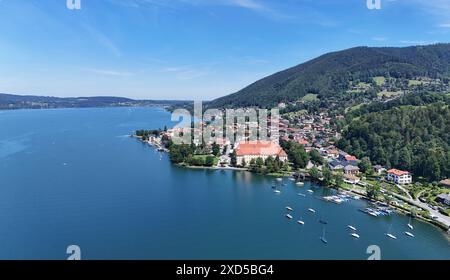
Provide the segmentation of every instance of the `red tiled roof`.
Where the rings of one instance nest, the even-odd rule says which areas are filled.
[[[299,140],[298,143],[301,145],[307,145],[310,143],[306,140],[302,139],[303,140]]]
[[[250,141],[248,142],[241,142],[236,150],[237,156],[254,155],[258,156],[272,156],[287,157],[287,155],[283,149],[275,143],[268,141]]]
[[[410,173],[407,171],[403,171],[396,169],[391,169],[386,172],[389,174],[393,174],[397,176],[407,175]]]
[[[346,154],[345,159],[348,161],[356,161],[357,159],[355,156],[347,155]]]
[[[440,181],[440,184],[443,185],[450,186],[450,179],[447,179]]]

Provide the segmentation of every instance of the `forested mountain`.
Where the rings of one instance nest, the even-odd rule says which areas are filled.
[[[443,101],[423,106],[400,106],[387,110],[365,114],[352,120],[343,133],[343,138],[338,142],[339,147],[361,158],[368,156],[375,163],[411,171],[417,176],[424,176],[432,180],[438,180],[450,177],[450,106]]]
[[[252,84],[238,92],[212,101],[208,106],[217,108],[224,107],[245,107],[250,106],[271,107],[281,102],[293,102],[309,94],[315,94],[321,100],[333,100],[337,96],[346,94],[351,87],[353,81],[372,82],[374,77],[379,76],[400,79],[413,79],[417,77],[425,77],[442,80],[448,85],[450,74],[450,44],[436,44],[436,45],[395,48],[389,47],[381,48],[359,47],[337,52],[329,53],[307,62],[267,77]]]
[[[183,101],[146,100],[135,100],[127,98],[117,97],[76,97],[64,98],[40,96],[32,96],[5,94],[0,93],[0,109],[30,109],[53,108],[72,108],[95,107],[131,106],[171,106],[175,104],[181,104],[185,102]]]

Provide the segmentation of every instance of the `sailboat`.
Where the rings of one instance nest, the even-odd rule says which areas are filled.
[[[411,233],[406,231],[405,234],[406,235],[410,237],[415,237],[414,234]]]
[[[358,239],[361,237],[356,233],[351,233],[350,235],[355,238]]]
[[[390,230],[392,225],[390,225],[390,226],[387,233],[386,232],[386,236],[387,236],[392,239],[396,239],[398,238],[394,235],[390,233]]]
[[[347,224],[347,226],[349,229],[356,232],[357,231],[356,227],[352,225],[354,220],[354,218],[352,215],[351,222],[348,226]],[[352,203],[350,199],[350,201],[350,206]]]
[[[286,210],[291,211],[293,211],[293,208],[292,208],[288,206],[287,205]]]
[[[320,240],[324,243],[327,244],[328,242],[325,237],[325,227],[323,230],[323,233],[321,237],[320,236]]]
[[[410,215],[410,217],[409,221],[407,225],[412,231],[414,228],[412,224],[412,215]]]
[[[307,210],[312,213],[316,213],[316,212],[312,207],[312,201],[310,197],[310,208]]]
[[[293,219],[292,215],[288,214],[287,214],[284,216],[290,220]]]
[[[305,225],[305,223],[302,219],[301,221],[301,217],[300,220],[297,221],[297,223],[301,225]]]

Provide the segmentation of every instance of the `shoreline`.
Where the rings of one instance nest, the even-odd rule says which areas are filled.
[[[202,169],[207,170],[222,170],[241,171],[248,172],[252,174],[256,174],[247,169],[249,168],[233,167],[229,166],[225,167],[213,166],[192,166],[184,164],[176,164],[175,166],[182,168],[200,170]],[[450,236],[450,228],[444,224],[434,220],[426,218],[418,215],[414,218],[430,224],[437,227],[449,236]],[[326,186],[322,184],[324,183],[320,182],[315,182],[319,184],[324,188],[327,188],[335,190],[339,192],[340,191],[348,192],[360,196],[365,200],[371,202],[379,202],[384,203],[380,200],[375,200],[370,198],[365,194],[361,192],[355,190],[351,190],[343,188],[339,190],[330,186]],[[157,143],[153,143],[146,141],[142,141],[141,137],[134,135],[130,135],[130,137],[141,140],[139,141],[153,147],[161,152],[170,153],[164,148],[160,147]],[[401,207],[393,205],[388,206],[395,209],[398,214],[408,215],[410,212]],[[292,178],[294,173],[290,174],[279,174],[275,175],[265,174],[260,174],[258,175],[271,177]],[[414,204],[412,204],[407,201],[402,197],[398,195],[393,195],[397,198],[409,204],[424,210],[428,210]],[[313,183],[313,180],[306,180]]]

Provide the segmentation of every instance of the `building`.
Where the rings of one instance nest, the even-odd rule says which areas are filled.
[[[395,169],[390,169],[392,170],[388,170],[387,173],[386,179],[400,185],[407,184],[411,184],[412,182],[412,174],[407,171],[403,171]]]
[[[276,158],[277,157],[284,162],[288,160],[288,157],[286,153],[280,146],[275,143],[268,141],[249,141],[247,142],[240,142],[236,149],[237,162],[238,166],[243,164],[244,160],[247,165],[253,159],[261,158],[265,160],[270,157]]]
[[[358,175],[360,170],[359,167],[351,165],[348,165],[344,167],[344,173],[348,175],[354,175],[354,176]]]
[[[437,196],[436,201],[443,204],[450,206],[450,194],[441,194]]]
[[[347,174],[346,174],[343,176],[344,182],[355,185],[356,184],[358,184],[360,182],[360,178],[357,177],[353,175]]]
[[[381,175],[385,172],[386,172],[386,168],[382,167],[384,166],[378,165],[376,165],[373,167],[376,174]]]
[[[440,181],[440,185],[447,188],[450,188],[450,179],[447,179]]]

